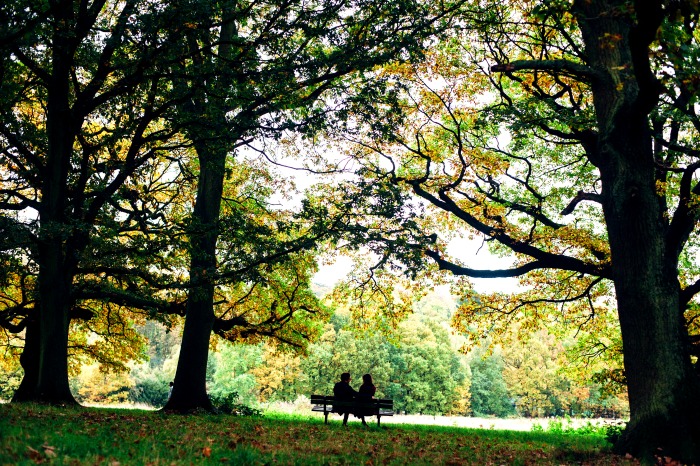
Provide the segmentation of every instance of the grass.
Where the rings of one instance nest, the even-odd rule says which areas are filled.
[[[60,408],[35,405],[1,404],[0,409],[0,465],[51,464],[80,465],[154,465],[215,464],[250,465],[280,464],[285,465],[435,464],[448,465],[479,464],[509,465],[552,464],[628,465],[637,463],[610,453],[610,445],[600,433],[586,434],[571,432],[524,432],[469,429],[437,426],[397,425],[364,428],[357,422],[344,428],[338,420],[324,425],[322,416],[301,416],[270,414],[260,417],[242,417],[202,414],[188,416],[149,411],[88,408]]]

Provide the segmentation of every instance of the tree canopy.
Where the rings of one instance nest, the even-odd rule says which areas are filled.
[[[452,324],[474,341],[503,338],[516,320],[520,333],[531,334],[544,326],[578,330],[588,350],[622,357],[622,367],[610,367],[601,377],[627,384],[632,418],[617,447],[646,458],[660,450],[689,463],[700,459],[700,316],[697,254],[700,184],[698,180],[698,4],[689,0],[561,0],[489,2],[458,0],[451,2],[353,0],[289,1],[13,1],[0,5],[0,244],[1,326],[6,335],[24,334],[21,362],[25,373],[15,399],[71,404],[68,351],[115,365],[143,356],[131,323],[186,317],[171,409],[211,407],[205,390],[211,332],[230,339],[255,341],[266,336],[302,348],[319,332],[327,314],[309,288],[318,245],[359,250],[370,264],[368,276],[337,292],[350,297],[355,315],[384,328],[406,316],[425,282],[445,280],[441,272],[462,277],[454,286],[461,299]],[[269,170],[233,161],[261,139],[278,140],[285,130],[298,135],[307,147],[324,136],[341,144],[327,155],[324,171],[340,157],[355,171],[310,193],[296,212],[271,207],[269,197],[286,188]],[[491,271],[447,254],[451,239],[480,237],[495,254],[514,254],[513,267]],[[395,362],[415,370],[411,393],[420,392],[420,359],[439,359],[444,381],[459,371],[441,345],[417,345]],[[521,277],[518,293],[476,295],[467,277]],[[430,411],[451,401],[408,396],[404,400]],[[532,388],[512,377],[524,407]],[[415,281],[403,290],[391,283],[399,271]],[[510,367],[527,367],[528,360],[511,353]],[[434,329],[416,328],[416,341],[428,340]],[[102,335],[96,346],[86,335]],[[391,306],[402,291],[402,306]]]
[[[402,119],[359,120],[360,131],[342,134],[348,155],[358,162],[357,179],[338,191],[338,206],[352,204],[362,212],[355,228],[378,254],[378,265],[391,265],[410,274],[427,265],[463,278],[455,288],[464,297],[454,325],[477,340],[501,334],[513,321],[520,320],[524,333],[549,321],[578,327],[601,337],[595,344],[605,344],[610,311],[619,322],[622,340],[608,339],[612,351],[623,349],[624,377],[630,396],[631,420],[618,447],[642,456],[652,455],[657,447],[687,461],[698,459],[699,415],[697,276],[697,156],[698,133],[696,70],[698,8],[694,2],[562,1],[516,2],[483,5],[475,2],[465,7],[459,30],[431,49],[423,63],[384,67],[402,98]],[[456,237],[482,238],[494,254],[512,254],[515,262],[511,268],[491,270],[449,256],[448,243]],[[520,292],[477,296],[466,277],[520,277]]]
[[[254,138],[277,137],[286,129],[308,134],[346,116],[382,88],[372,68],[392,60],[417,58],[426,40],[448,24],[454,5],[406,1],[389,5],[377,1],[269,2],[169,2],[158,4],[142,0],[79,2],[67,0],[41,3],[9,2],[0,8],[4,20],[0,38],[2,85],[3,216],[2,226],[7,306],[2,311],[0,322],[8,332],[26,332],[21,360],[25,375],[15,398],[71,404],[67,360],[70,322],[135,311],[165,321],[176,315],[186,315],[183,348],[171,407],[208,407],[204,375],[211,331],[241,340],[263,334],[303,347],[306,327],[295,318],[301,313],[316,313],[314,298],[308,291],[308,274],[314,267],[310,254],[318,241],[328,235],[331,218],[288,217],[265,206],[265,194],[231,192],[229,158]],[[245,307],[252,298],[259,302],[258,308]],[[126,336],[109,328],[108,334]]]

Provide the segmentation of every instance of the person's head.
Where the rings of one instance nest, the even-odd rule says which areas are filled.
[[[170,387],[173,387],[174,386],[174,382],[171,381],[169,384]]]
[[[373,383],[372,376],[369,374],[364,374],[362,378],[363,378],[363,383],[365,384],[372,385]]]
[[[341,374],[340,379],[343,382],[349,382],[351,379],[350,373],[349,372],[345,372]]]

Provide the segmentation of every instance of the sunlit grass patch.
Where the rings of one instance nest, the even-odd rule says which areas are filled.
[[[0,406],[0,465],[45,463],[50,464],[199,464],[354,464],[569,464],[633,464],[609,452],[610,445],[601,436],[468,429],[425,425],[396,425],[363,427],[358,422],[343,427],[338,417],[325,426],[322,417],[282,414],[248,417],[201,414],[188,416],[149,411],[84,408],[61,408],[12,404]]]

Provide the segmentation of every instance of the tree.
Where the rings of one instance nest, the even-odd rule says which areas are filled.
[[[70,319],[93,317],[78,301],[94,299],[95,286],[75,287],[76,276],[93,274],[91,284],[100,284],[112,303],[128,302],[141,309],[163,304],[147,293],[115,293],[112,274],[107,271],[113,257],[95,242],[97,238],[119,244],[119,239],[100,235],[115,232],[103,225],[114,210],[125,216],[111,219],[134,236],[143,224],[158,222],[158,212],[151,211],[132,186],[147,186],[144,165],[155,171],[164,168],[157,154],[174,137],[174,129],[163,124],[162,114],[174,102],[164,94],[163,63],[175,59],[180,48],[176,41],[165,41],[162,32],[170,28],[177,13],[174,9],[136,0],[117,2],[103,0],[90,3],[59,0],[39,3],[21,1],[4,3],[0,9],[3,27],[0,31],[0,71],[2,75],[0,137],[2,144],[2,201],[4,233],[16,255],[21,248],[28,256],[17,256],[35,277],[34,292],[18,304],[4,310],[10,317],[1,321],[26,330],[26,344],[21,360],[26,373],[15,398],[56,403],[74,403],[68,384],[68,340]],[[129,269],[120,269],[119,279],[132,283],[141,279]]]
[[[188,232],[190,243],[189,292],[182,348],[173,394],[165,409],[211,408],[203,377],[209,341],[215,322],[214,295],[218,285],[234,278],[217,270],[217,244],[221,230],[220,216],[227,157],[255,137],[279,137],[286,128],[310,132],[329,123],[331,113],[341,118],[353,102],[347,94],[364,101],[369,93],[377,93],[365,78],[375,66],[404,56],[408,58],[421,50],[423,38],[433,33],[436,23],[450,13],[452,6],[443,4],[434,12],[420,1],[405,1],[388,4],[374,0],[327,0],[317,3],[298,1],[242,2],[203,2],[190,21],[184,24],[186,40],[192,58],[182,63],[173,86],[186,96],[175,115],[195,147],[199,163],[197,193]],[[291,253],[313,248],[332,229],[307,226],[299,229],[301,234],[295,238],[287,232],[289,239],[271,250],[267,258],[251,258],[249,270],[262,263],[281,261]],[[229,320],[229,325],[245,327],[245,322]],[[320,217],[325,225],[328,219]]]
[[[301,375],[295,385],[297,395],[330,394],[341,373],[350,372],[353,378],[353,386],[358,389],[360,377],[366,373],[370,373],[377,388],[376,398],[393,398],[395,409],[412,413],[439,414],[458,411],[463,415],[468,401],[468,369],[455,350],[451,348],[447,331],[434,322],[423,323],[416,316],[401,324],[393,333],[391,339],[375,330],[360,330],[349,324],[336,330],[329,325],[317,343],[310,345],[307,357],[300,360]]]
[[[227,166],[228,174],[220,208],[214,227],[216,260],[203,273],[212,288],[202,295],[202,290],[190,280],[182,348],[178,362],[173,393],[164,409],[184,411],[197,408],[212,409],[206,389],[206,371],[208,354],[200,354],[209,348],[212,334],[234,343],[258,343],[264,339],[274,340],[279,344],[302,352],[319,333],[321,325],[327,318],[326,310],[311,291],[311,278],[317,267],[313,250],[301,250],[303,245],[312,245],[314,241],[304,237],[303,221],[300,226],[288,209],[271,208],[269,199],[275,188],[284,189],[284,184],[275,179],[264,169],[245,163],[228,162]],[[208,301],[206,322],[199,321],[203,316],[191,317],[196,307],[191,301],[202,304]]]
[[[131,387],[131,381],[126,373],[112,374],[101,371],[97,365],[90,365],[83,367],[77,381],[76,392],[76,397],[80,402],[97,403],[122,403],[127,401]]]
[[[0,385],[3,389],[0,389],[0,399],[6,400],[11,398],[21,382],[22,377],[18,354],[21,347],[21,341],[14,335],[0,328],[2,342],[2,346],[6,347],[0,360]]]
[[[258,384],[252,370],[262,363],[263,348],[259,345],[246,345],[225,343],[222,349],[216,353],[215,371],[213,373],[211,394],[216,397],[224,397],[234,392],[238,395],[239,402],[249,405],[258,403]]]
[[[503,378],[503,360],[499,352],[488,354],[482,349],[472,353],[470,364],[471,374],[471,409],[475,416],[494,415],[500,417],[505,417],[515,414],[515,409],[507,386]]]
[[[505,345],[502,351],[502,356],[504,364],[503,377],[515,402],[515,407],[520,414],[530,417],[553,416],[560,416],[568,412],[569,404],[567,399],[569,394],[578,388],[560,373],[560,358],[563,351],[561,343],[557,342],[553,336],[544,331],[534,332],[529,338],[518,338],[525,341],[512,341]]]
[[[301,374],[300,368],[301,360],[300,356],[289,351],[284,351],[279,347],[273,346],[268,344],[263,347],[262,363],[251,370],[256,379],[258,387],[258,397],[262,402],[271,401],[295,401],[296,398],[295,385]]]
[[[148,321],[141,325],[137,325],[136,329],[148,342],[146,353],[148,360],[140,364],[132,365],[130,370],[131,384],[128,400],[132,402],[147,404],[153,406],[162,407],[167,401],[169,393],[169,383],[173,381],[177,356],[179,352],[179,327],[169,328],[155,321]]]
[[[392,363],[391,381],[392,393],[385,389],[386,394],[394,399],[396,408],[409,413],[442,414],[450,411],[459,401],[458,397],[464,395],[463,390],[468,372],[466,365],[460,359],[457,353],[451,348],[447,331],[435,323],[424,323],[414,316],[399,325],[397,343],[389,347],[389,356]]]
[[[296,385],[298,394],[303,394],[308,397],[311,394],[328,394],[332,393],[333,385],[339,378],[341,373],[350,370],[337,365],[337,359],[334,355],[334,351],[337,351],[336,342],[338,334],[331,324],[327,324],[317,342],[311,344],[308,349],[309,357],[302,360],[300,366],[302,373]],[[341,349],[347,352],[346,348]]]
[[[361,383],[361,376],[369,372],[377,389],[376,397],[380,398],[389,395],[389,389],[395,369],[392,365],[391,345],[384,336],[373,332],[358,332],[350,326],[340,328],[336,331],[329,323],[317,342],[309,346],[308,357],[301,359],[300,364],[301,375],[295,386],[297,395],[308,396],[312,394],[332,394],[334,384],[339,381],[342,372],[349,372],[353,378],[352,385],[357,389]]]
[[[424,261],[409,249],[421,252],[440,269],[462,277],[521,277],[524,291],[515,297],[504,293],[477,298],[465,279],[460,285],[464,303],[457,317],[458,327],[478,338],[497,335],[516,316],[530,322],[547,317],[540,304],[551,303],[572,326],[594,323],[598,312],[616,309],[624,348],[624,371],[632,416],[616,448],[647,458],[659,452],[692,463],[700,459],[700,382],[698,378],[698,269],[694,258],[697,247],[698,195],[697,101],[698,11],[695,2],[578,0],[572,1],[510,2],[466,7],[461,30],[431,54],[422,66],[387,69],[406,90],[403,127],[381,140],[356,137],[362,180],[351,187],[343,201],[363,207],[394,202],[405,206],[394,223],[366,223],[366,237],[390,250],[401,244],[409,271]],[[497,254],[515,253],[514,267],[503,270],[483,270],[446,255],[446,242],[461,231],[481,235]],[[428,213],[422,218],[409,208],[411,199]],[[413,234],[397,227],[413,218]],[[365,134],[379,136],[372,123]]]

